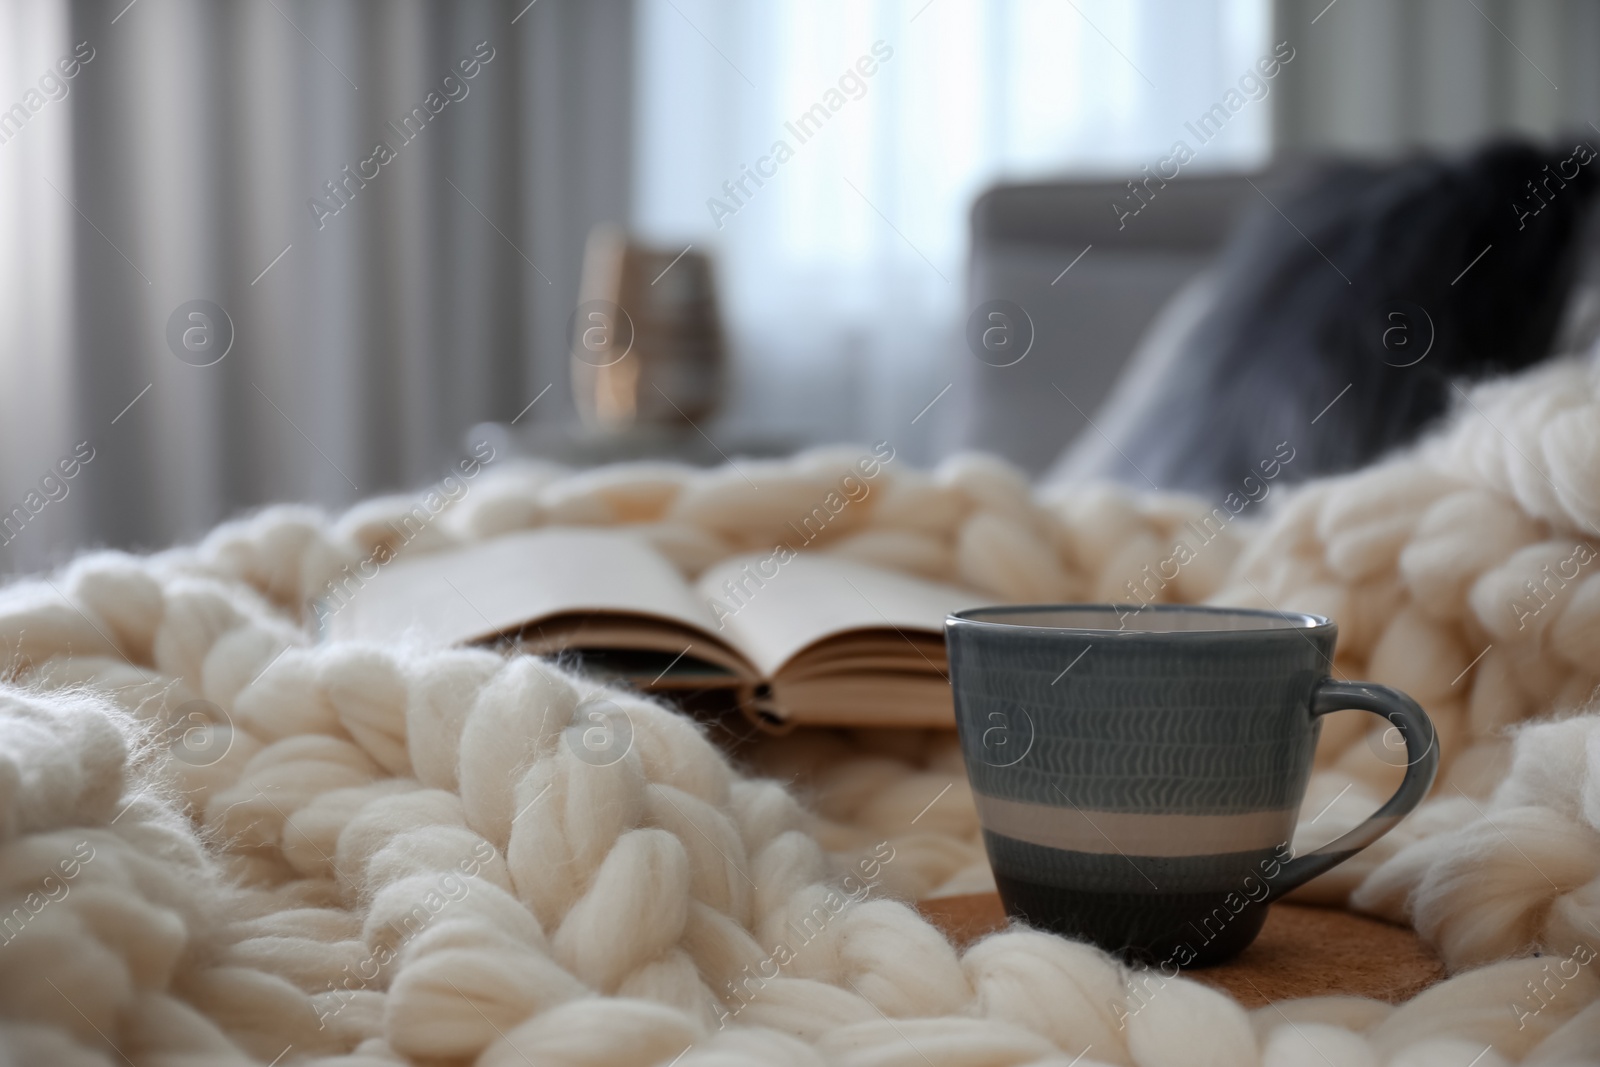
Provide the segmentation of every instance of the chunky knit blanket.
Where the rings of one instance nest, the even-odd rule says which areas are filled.
[[[146,557],[100,551],[0,595],[0,1060],[16,1064],[473,1063],[488,1065],[948,1065],[1563,1064],[1600,1060],[1600,716],[1582,713],[1600,670],[1600,380],[1576,361],[1473,389],[1440,434],[1374,468],[1290,490],[1276,480],[1295,453],[1288,440],[1220,502],[1096,489],[1037,496],[1017,473],[991,458],[962,457],[920,473],[881,447],[870,477],[856,448],[710,470],[639,464],[582,473],[473,460],[422,496],[370,501],[337,518],[283,506],[219,528],[198,545]],[[1251,1012],[1198,982],[1129,970],[1091,947],[1017,928],[958,951],[906,901],[983,884],[982,845],[953,737],[939,733],[801,733],[722,746],[684,716],[538,660],[479,651],[319,644],[313,635],[335,589],[348,596],[391,558],[548,523],[629,526],[691,574],[730,552],[770,548],[822,509],[809,550],[840,553],[983,588],[998,600],[1203,600],[1317,611],[1341,622],[1337,673],[1403,687],[1438,724],[1444,769],[1432,800],[1380,843],[1303,894],[1414,925],[1456,973],[1404,1006],[1340,997],[1283,1002]],[[1332,837],[1376,807],[1402,771],[1391,739],[1352,712],[1328,721],[1302,820],[1301,848]]]

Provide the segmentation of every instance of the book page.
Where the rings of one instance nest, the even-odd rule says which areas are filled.
[[[379,568],[374,578],[344,578],[339,594],[325,601],[327,633],[330,639],[391,641],[418,635],[444,647],[486,639],[561,615],[643,616],[664,619],[697,632],[717,633],[716,620],[674,567],[652,547],[634,535],[614,530],[577,527],[553,527],[499,537],[463,548],[399,558]]]
[[[934,728],[950,728],[956,725],[951,688],[943,677],[932,672],[884,671],[870,674],[844,674],[810,681],[782,682],[775,686],[775,702],[789,722],[811,726]]]
[[[944,620],[950,612],[993,602],[993,596],[929,581],[839,557],[801,553],[780,564],[772,553],[757,553],[724,560],[705,571],[695,586],[732,644],[741,649],[765,678],[773,679],[796,654],[825,639],[853,631],[899,631],[893,639],[920,667],[925,661],[916,647],[932,638],[941,654]]]

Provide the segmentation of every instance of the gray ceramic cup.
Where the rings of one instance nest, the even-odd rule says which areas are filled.
[[[1239,953],[1257,936],[1271,901],[1374,843],[1425,797],[1438,769],[1433,725],[1414,700],[1387,686],[1331,679],[1337,627],[1326,618],[1303,614],[1175,605],[1124,606],[1100,604],[982,608],[950,615],[945,628],[958,728],[990,862],[1007,912],[1029,924],[1095,943],[1132,961],[1177,968],[1217,964]],[[1408,762],[1400,789],[1365,823],[1306,856],[1293,856],[1290,844],[1311,770],[1322,714],[1352,707],[1385,716],[1404,741]]]

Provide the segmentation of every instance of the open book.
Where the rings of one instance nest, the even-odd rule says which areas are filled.
[[[672,564],[641,538],[613,529],[555,527],[493,539],[467,548],[396,560],[322,610],[328,638],[391,641],[416,638],[443,645],[516,641],[535,654],[577,652],[582,660],[651,692],[722,686],[738,689],[739,707],[764,726],[952,726],[954,721],[942,631],[948,613],[986,602],[984,595],[836,557],[813,554],[758,553],[722,560],[690,585]]]

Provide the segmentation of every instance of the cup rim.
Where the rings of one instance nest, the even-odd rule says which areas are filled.
[[[1092,635],[1121,640],[1154,639],[1190,639],[1297,634],[1306,636],[1337,631],[1333,620],[1313,613],[1210,605],[1170,604],[1122,604],[1109,602],[990,605],[952,612],[946,619],[947,628],[958,625],[1015,633]],[[996,616],[1075,611],[1138,614],[1192,614],[1255,618],[1275,620],[1280,625],[1173,629],[1121,629],[1113,626],[1099,627],[1044,625],[1003,621]]]

